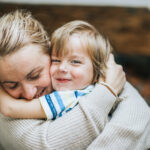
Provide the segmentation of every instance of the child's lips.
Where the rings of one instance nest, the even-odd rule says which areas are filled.
[[[70,81],[71,81],[71,79],[59,78],[55,79],[60,83],[66,83]]]

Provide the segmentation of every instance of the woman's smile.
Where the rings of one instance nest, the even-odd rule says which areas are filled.
[[[24,98],[30,100],[36,97],[36,98],[43,95],[50,93],[52,90],[51,81],[49,72],[50,64],[50,59],[49,55],[42,53],[42,47],[38,45],[34,44],[30,44],[25,46],[15,53],[16,54],[6,56],[2,59],[0,59],[0,69],[1,67],[0,78],[1,82],[3,83],[2,86],[10,95],[16,98]],[[10,77],[9,73],[10,74],[12,75]]]

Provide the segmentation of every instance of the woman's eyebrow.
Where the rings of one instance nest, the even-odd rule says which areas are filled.
[[[37,67],[37,68],[35,68],[29,72],[26,76],[26,78],[29,78],[34,71],[38,71],[39,68],[39,72],[40,71],[43,69],[41,67]],[[15,81],[9,81],[5,80],[7,81],[0,81],[0,84],[4,84],[13,83],[18,83]]]

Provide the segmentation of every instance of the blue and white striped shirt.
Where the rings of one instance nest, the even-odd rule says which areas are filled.
[[[57,118],[62,116],[64,114],[69,111],[77,105],[80,97],[85,95],[89,93],[93,90],[94,86],[95,85],[91,85],[86,88],[82,90],[78,90],[62,91],[55,91],[50,94],[40,97],[40,102],[45,113],[47,117],[47,119],[49,119],[53,120]]]

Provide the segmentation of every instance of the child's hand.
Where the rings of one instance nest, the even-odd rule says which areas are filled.
[[[1,113],[6,116],[8,116],[8,115],[10,108],[9,109],[10,105],[13,105],[13,98],[6,93],[2,88],[0,85],[0,113]]]
[[[115,63],[114,57],[111,53],[110,55],[107,63],[107,68],[106,73],[105,80],[101,78],[100,77],[100,82],[102,81],[110,85],[115,91],[114,91],[117,95],[120,94],[120,93],[122,90],[126,82],[125,72],[123,70],[122,66]]]

